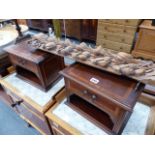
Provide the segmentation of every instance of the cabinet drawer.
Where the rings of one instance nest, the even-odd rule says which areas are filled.
[[[56,128],[57,127],[52,126],[52,131],[54,135],[64,135],[64,133]]]
[[[125,25],[130,26],[137,26],[140,22],[142,20],[138,19],[102,19],[98,21],[103,22],[105,22],[115,24]]]
[[[70,133],[62,127],[55,122],[54,122],[50,120],[49,120],[52,130],[53,134],[56,135],[71,135],[71,133]]]
[[[27,121],[33,126],[41,132],[41,133],[46,134],[51,134],[49,127],[45,118],[45,116],[38,115],[33,111],[26,106],[24,102],[22,103],[21,104],[16,106],[16,107],[18,111],[21,116],[22,117]]]
[[[50,130],[45,118],[44,114],[43,114],[39,112],[27,103],[22,100],[24,99],[22,99],[16,95],[6,88],[5,89],[6,93],[10,96],[13,102],[9,104],[11,105],[10,106],[14,109],[13,110],[16,112],[23,118],[27,121],[35,128],[40,131],[42,132],[40,133],[47,134],[51,134]]]
[[[136,28],[135,27],[127,26],[120,25],[107,23],[103,23],[99,21],[98,25],[98,29],[99,31],[108,32],[120,34],[133,35],[135,34]]]
[[[116,51],[126,52],[130,53],[132,46],[132,45],[125,44],[116,42],[103,39],[99,40],[97,40],[97,45],[101,45],[104,47],[102,48],[107,48],[112,49]]]
[[[76,93],[75,94],[80,96],[82,97],[89,102],[98,107],[109,114],[112,114],[113,116],[117,116],[117,114],[119,107],[109,101],[101,96],[95,93],[87,88],[83,87],[83,86],[76,83],[72,81],[71,80],[69,85],[70,85],[69,89],[71,90],[68,90],[72,93]]]
[[[133,43],[134,35],[132,36],[121,34],[108,33],[100,31],[98,31],[97,42],[101,40],[105,40],[103,39],[108,40],[109,40],[122,43],[128,44],[132,44]]]
[[[37,68],[37,67],[34,63],[27,60],[21,58],[17,56],[10,54],[9,55],[9,56],[11,60],[12,63],[16,65],[20,66],[33,72],[36,72]]]
[[[14,102],[17,102],[23,100],[21,98],[16,95],[6,88],[5,89],[6,93],[11,97]]]

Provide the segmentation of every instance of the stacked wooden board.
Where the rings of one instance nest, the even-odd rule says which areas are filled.
[[[135,36],[136,31],[138,26],[140,22],[140,20],[138,19],[102,19],[98,20],[97,40],[97,42],[96,40],[97,45],[101,45],[105,48],[112,49],[116,51],[121,51],[130,53]]]

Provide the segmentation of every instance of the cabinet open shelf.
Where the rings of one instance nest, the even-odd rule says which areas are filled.
[[[83,99],[74,94],[70,96],[70,100],[68,104],[67,102],[66,104],[79,113],[86,118],[92,122],[97,126],[110,134],[112,130],[114,125],[108,114],[97,108]]]
[[[24,80],[28,81],[29,83],[33,83],[39,87],[40,89],[41,87],[41,82],[39,78],[36,76],[38,75],[36,75],[32,72],[26,69],[19,66],[16,66],[16,68],[17,76]]]

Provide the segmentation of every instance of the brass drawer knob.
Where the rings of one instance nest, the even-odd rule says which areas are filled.
[[[123,38],[122,41],[123,42],[126,40]]]
[[[128,31],[125,29],[122,31],[125,33]]]
[[[95,100],[97,98],[96,95],[92,95],[92,99]]]
[[[83,91],[84,94],[88,94],[88,91],[86,90]]]
[[[104,29],[107,30],[107,27],[105,25]]]
[[[20,58],[18,59],[18,63],[19,63],[23,65],[27,64],[26,63],[26,61]]]
[[[102,36],[106,39],[107,39],[107,36],[105,35]]]

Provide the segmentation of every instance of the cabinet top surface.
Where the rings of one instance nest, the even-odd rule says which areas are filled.
[[[8,47],[7,47],[4,49],[7,53],[15,55],[26,60],[28,60],[32,62],[37,63],[41,62],[45,59],[50,56],[50,54],[42,51],[41,50],[37,50],[31,47],[27,44],[27,41],[21,41],[23,42],[13,45],[12,45]]]
[[[150,20],[144,20],[140,26],[140,28],[148,29],[153,30],[155,30],[155,26],[153,26],[151,25],[152,21]]]
[[[61,72],[63,75],[69,79],[73,80],[78,83],[90,88],[90,89],[98,94],[102,95],[104,97],[109,97],[107,98],[113,101],[116,101],[117,103],[126,107],[128,107],[128,109],[132,109],[136,101],[137,97],[137,96],[141,90],[142,86],[141,83],[138,87],[138,89],[136,89],[137,85],[137,82],[134,80],[121,76],[119,76],[105,72],[83,65],[79,64],[75,64],[70,67],[66,69]]]

